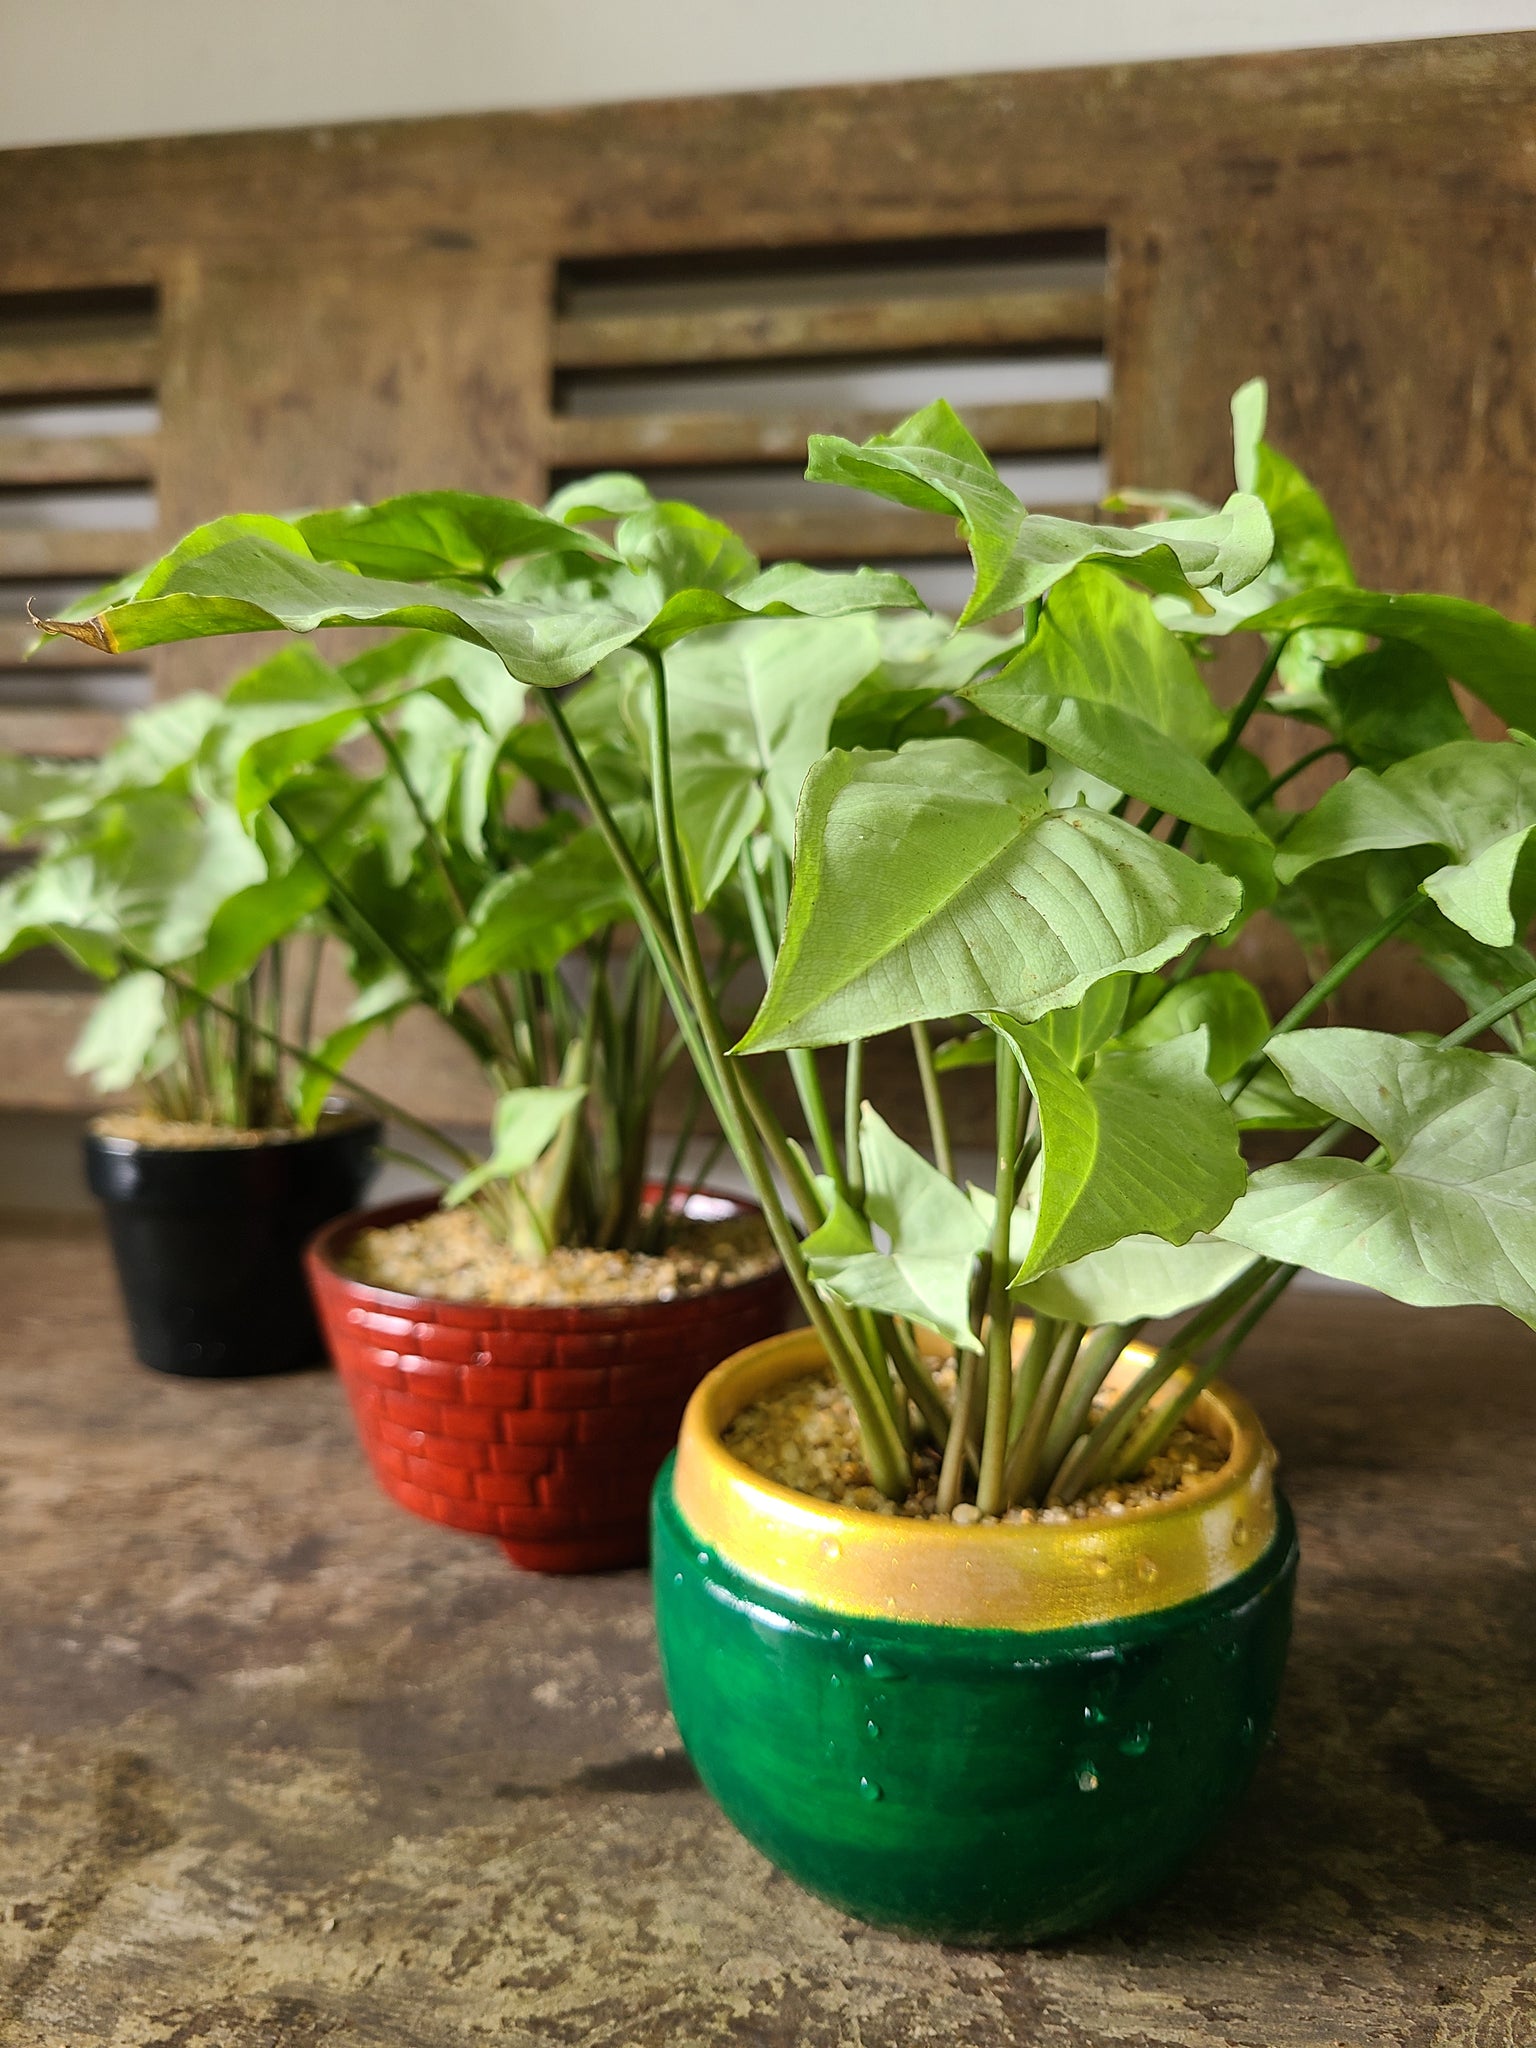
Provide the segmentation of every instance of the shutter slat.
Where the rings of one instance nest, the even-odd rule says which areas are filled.
[[[106,335],[55,340],[0,338],[0,397],[12,398],[143,393],[152,390],[156,382],[159,358],[158,337],[148,333],[141,335]]]
[[[826,411],[764,415],[709,413],[562,416],[550,421],[548,449],[551,465],[558,468],[638,467],[766,462],[804,462],[810,433],[832,433],[857,442],[895,427],[902,415],[896,411]],[[1090,451],[1100,444],[1100,402],[1089,399],[973,406],[963,412],[967,426],[992,456]]]
[[[141,530],[105,530],[0,528],[0,577],[23,578],[87,577],[104,580],[123,574],[154,556],[156,543],[153,533]]]
[[[557,369],[617,368],[656,365],[1047,345],[1099,345],[1104,335],[1105,305],[1102,290],[1060,289],[762,308],[750,307],[668,314],[565,317],[553,323],[553,358]]]
[[[152,435],[80,435],[44,437],[0,435],[0,486],[59,486],[151,482],[156,470],[156,437]]]

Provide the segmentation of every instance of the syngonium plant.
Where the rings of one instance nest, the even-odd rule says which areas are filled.
[[[133,590],[53,628],[122,650],[205,633],[388,623],[487,647],[537,696],[549,737],[611,859],[699,1076],[858,1421],[872,1479],[895,1499],[909,1490],[915,1441],[941,1448],[941,1506],[1069,1503],[1097,1483],[1137,1472],[1302,1266],[1418,1304],[1491,1302],[1536,1323],[1536,961],[1522,943],[1535,902],[1528,842],[1536,820],[1536,634],[1466,600],[1362,591],[1327,509],[1305,476],[1263,441],[1264,390],[1253,383],[1234,399],[1237,489],[1219,509],[1173,493],[1124,493],[1140,524],[1101,527],[1027,512],[944,403],[863,444],[813,437],[808,474],[956,518],[976,568],[972,596],[952,636],[919,617],[899,578],[758,568],[733,535],[689,508],[653,502],[633,477],[599,477],[531,509],[441,494],[284,523],[235,520],[202,530]],[[1440,1041],[1307,1025],[1365,960],[1396,935],[1463,999],[1468,1020]],[[732,1048],[695,921],[735,892],[768,979],[751,1029]],[[1263,914],[1289,925],[1314,967],[1307,993],[1274,1023],[1253,983],[1207,956]],[[928,1114],[931,1159],[901,1139],[863,1094],[863,1046],[883,1032],[907,1033]],[[961,1183],[946,1125],[944,1071],[978,1063],[994,1074],[995,1170],[985,1188]],[[1201,670],[1217,640],[1252,635],[1253,678],[1234,711],[1218,709]],[[769,1110],[755,1066],[770,1053],[788,1060],[814,1159]],[[595,667],[623,713],[602,734],[578,732],[560,693]],[[1243,743],[1256,718],[1308,725],[1314,743],[1277,773]],[[1349,771],[1306,811],[1276,802],[1304,766],[1328,756]],[[644,828],[605,785],[600,756],[613,743],[638,770]],[[1239,1140],[1252,1128],[1296,1133],[1296,1157],[1250,1173]],[[1178,1316],[1148,1364],[1105,1382],[1146,1321]],[[1505,741],[1473,738],[1452,681],[1509,724]],[[845,1047],[844,1115],[830,1114],[816,1054]],[[952,1347],[959,1367],[948,1398],[920,1332]]]

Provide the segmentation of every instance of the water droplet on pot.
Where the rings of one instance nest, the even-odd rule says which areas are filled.
[[[1083,1710],[1083,1717],[1085,1721],[1093,1725],[1103,1725],[1107,1718],[1105,1711],[1095,1703],[1088,1703]]]
[[[822,1556],[829,1561],[835,1561],[841,1556],[841,1547],[839,1542],[831,1538],[827,1538],[822,1541],[820,1548]]]
[[[1239,1518],[1233,1524],[1231,1535],[1231,1540],[1234,1546],[1240,1548],[1246,1546],[1249,1540],[1249,1529],[1245,1519]]]
[[[684,1583],[684,1575],[680,1572],[675,1572],[673,1576],[673,1584],[681,1587]]]
[[[866,1732],[871,1739],[879,1739],[881,1731],[877,1723],[872,1719],[866,1721]]]
[[[830,1687],[835,1688],[840,1688],[842,1681],[840,1674],[834,1671],[829,1674],[828,1681]]]
[[[1254,1741],[1257,1731],[1257,1727],[1254,1718],[1250,1716],[1244,1718],[1241,1731],[1244,1740],[1250,1742]]]
[[[863,1658],[863,1668],[872,1676],[897,1683],[906,1677],[905,1671],[889,1658],[877,1652],[867,1652]]]
[[[696,1561],[700,1567],[708,1569],[713,1561],[709,1549],[700,1548],[696,1553]]]
[[[1091,1554],[1085,1560],[1087,1567],[1091,1574],[1097,1577],[1105,1577],[1110,1573],[1111,1567],[1110,1560],[1102,1554]]]
[[[1096,1768],[1092,1762],[1086,1762],[1077,1767],[1076,1782],[1079,1790],[1086,1793],[1097,1791],[1100,1781]]]
[[[1154,1560],[1147,1555],[1143,1554],[1137,1557],[1137,1574],[1144,1581],[1150,1582],[1158,1576],[1158,1567]]]
[[[872,1803],[877,1802],[883,1798],[883,1789],[877,1782],[866,1776],[859,1779],[859,1795],[865,1800]]]
[[[1118,1745],[1121,1752],[1128,1756],[1141,1756],[1147,1753],[1151,1738],[1151,1728],[1149,1723],[1137,1723]]]

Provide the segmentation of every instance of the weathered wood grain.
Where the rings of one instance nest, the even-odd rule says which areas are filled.
[[[152,332],[139,336],[109,335],[56,340],[10,338],[0,333],[0,398],[29,398],[142,393],[153,390],[159,360],[158,343]]]
[[[112,578],[155,556],[155,536],[139,529],[107,530],[0,527],[0,577],[45,579],[82,577]]]
[[[48,437],[0,434],[0,486],[63,486],[84,484],[149,482],[155,474],[156,441],[153,435],[64,435]]]
[[[151,1376],[130,1361],[104,1245],[95,1234],[14,1230],[0,1240],[0,1288],[13,1338],[0,1359],[8,1564],[1,1583],[0,2027],[29,2048],[203,2048],[460,2048],[465,2041],[705,2048],[1143,2048],[1528,2048],[1536,1989],[1536,1771],[1530,1738],[1531,1611],[1536,1582],[1530,1334],[1493,1311],[1412,1311],[1338,1289],[1293,1292],[1250,1346],[1240,1379],[1277,1441],[1303,1541],[1297,1622],[1277,1733],[1243,1807],[1167,1894],[1094,1934],[1032,1950],[988,1954],[912,1943],[859,1926],[800,1892],[736,1835],[692,1776],[664,1705],[643,1572],[562,1583],[515,1575],[490,1541],[446,1533],[393,1507],[368,1478],[332,1374],[214,1385]]]
[[[1111,252],[1107,296],[1061,320],[1104,335],[1114,384],[1105,427],[1112,483],[1172,483],[1219,495],[1231,484],[1227,395],[1255,370],[1271,379],[1273,436],[1332,497],[1364,580],[1392,589],[1447,589],[1536,617],[1536,370],[1528,343],[1536,310],[1536,32],[1360,48],[625,105],[0,154],[0,292],[153,283],[162,295],[164,535],[236,505],[279,510],[431,483],[541,493],[549,466],[596,458],[598,426],[548,425],[554,362],[752,361],[781,351],[876,345],[877,331],[911,348],[956,314],[943,296],[886,307],[773,307],[767,313],[556,319],[555,274],[559,262],[787,251],[952,246],[985,235],[1017,255],[1035,233],[1104,232]],[[772,514],[748,523],[766,557],[953,553],[949,523],[805,522]],[[220,682],[262,651],[212,642],[155,659],[160,688]],[[1359,997],[1372,1021],[1418,1021],[1429,996],[1408,979],[1375,978]],[[1244,938],[1244,957],[1272,990],[1294,988],[1295,963],[1284,939],[1262,921]],[[677,429],[667,460],[705,462],[713,429]],[[1255,744],[1278,762],[1291,742],[1258,723]],[[120,375],[151,376],[155,363],[144,345]],[[1002,320],[1043,299],[1005,293]],[[721,460],[768,459],[717,438]]]
[[[554,325],[552,354],[557,369],[588,369],[971,349],[1098,343],[1104,331],[1105,311],[1102,293],[1089,289],[1004,292],[949,297],[941,295],[837,304],[558,318]]]
[[[857,442],[895,427],[901,416],[893,412],[828,410],[820,413],[646,413],[631,415],[556,416],[549,421],[545,450],[552,468],[795,462],[804,464],[808,437],[814,433],[836,434]],[[993,456],[1090,451],[1098,446],[1103,408],[1095,399],[969,406],[962,409],[967,426]]]

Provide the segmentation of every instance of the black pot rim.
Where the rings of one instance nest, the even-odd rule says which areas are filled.
[[[376,1139],[384,1130],[383,1119],[372,1111],[350,1103],[338,1103],[334,1109],[329,1102],[316,1129],[308,1132],[282,1132],[264,1136],[259,1144],[215,1144],[191,1146],[155,1145],[148,1140],[101,1132],[88,1123],[82,1136],[85,1146],[115,1158],[130,1158],[137,1154],[227,1157],[308,1148],[355,1133],[370,1131]]]

